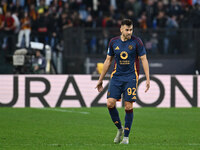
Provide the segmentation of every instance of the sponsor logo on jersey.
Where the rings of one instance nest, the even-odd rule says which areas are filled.
[[[128,53],[126,51],[122,51],[120,54],[121,59],[123,59],[123,60],[128,58]]]
[[[119,49],[118,45],[115,49],[115,50],[119,50]]]
[[[133,45],[129,45],[128,48],[130,50],[134,49],[133,48]]]

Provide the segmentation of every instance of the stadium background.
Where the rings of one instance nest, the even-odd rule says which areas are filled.
[[[52,0],[1,0],[0,5],[0,118],[0,128],[5,130],[0,130],[0,149],[92,149],[123,149],[127,148],[146,149],[199,149],[200,145],[199,131],[200,121],[199,117],[200,95],[199,85],[200,57],[199,47],[200,37],[200,0]],[[109,75],[113,69],[112,65],[104,82],[104,91],[100,94],[94,89],[104,60],[106,56],[108,41],[113,37],[119,35],[120,22],[121,18],[131,18],[134,23],[134,34],[141,38],[146,48],[149,62],[151,78],[151,87],[148,93],[144,93],[145,84],[143,72],[141,68],[138,92],[138,99],[134,110],[135,116],[131,138],[130,145],[126,147],[112,144],[115,131],[106,109],[106,92],[109,81]],[[51,67],[46,67],[46,74],[36,74],[31,70],[32,66],[31,60],[36,48],[30,44],[27,48],[25,39],[18,45],[18,35],[22,29],[23,17],[27,11],[31,30],[29,43],[33,42],[45,44],[40,49]],[[20,66],[15,66],[13,57],[16,51],[24,47],[27,51],[24,64]],[[117,106],[122,118],[124,117],[123,103],[119,102]],[[50,45],[50,56],[47,50],[45,45]]]

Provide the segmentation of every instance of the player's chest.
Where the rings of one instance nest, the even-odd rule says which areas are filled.
[[[116,42],[113,46],[113,50],[115,54],[116,55],[121,55],[123,53],[127,53],[129,55],[135,55],[136,54],[136,50],[137,48],[135,43],[133,42],[129,42],[131,43],[128,43],[124,44],[126,43],[118,44]]]

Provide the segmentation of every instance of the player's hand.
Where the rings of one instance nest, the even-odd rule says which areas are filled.
[[[150,80],[147,80],[146,83],[146,88],[145,93],[149,90],[150,86]]]
[[[102,84],[104,83],[102,81],[98,81],[97,86],[94,88],[97,88],[98,92],[102,92],[103,88]]]

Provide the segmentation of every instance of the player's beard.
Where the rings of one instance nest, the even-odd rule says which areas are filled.
[[[128,34],[124,37],[128,40],[131,39],[131,35],[129,34]]]
[[[129,34],[123,34],[120,36],[122,36],[124,40],[128,40],[131,39],[131,35]]]

